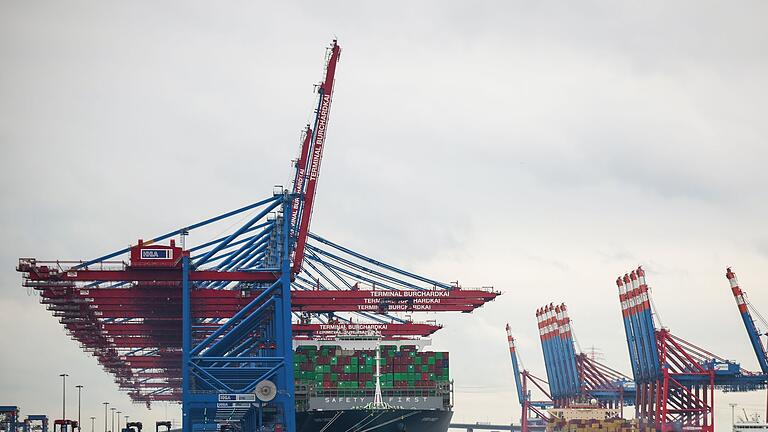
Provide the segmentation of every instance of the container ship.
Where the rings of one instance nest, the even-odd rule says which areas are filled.
[[[295,345],[294,366],[297,408],[297,432],[325,432],[338,431],[361,432],[444,432],[448,430],[453,411],[452,383],[449,377],[449,357],[447,352],[423,351],[426,340],[388,341],[340,340],[332,342],[297,341]]]

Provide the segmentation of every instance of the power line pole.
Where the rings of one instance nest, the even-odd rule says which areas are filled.
[[[62,405],[62,420],[66,420],[66,377],[70,375],[67,375],[69,374],[63,373],[59,375],[63,379],[62,388],[63,392]]]
[[[107,418],[108,408],[109,402],[103,402],[103,403],[105,407],[104,424],[104,432],[107,432]]]

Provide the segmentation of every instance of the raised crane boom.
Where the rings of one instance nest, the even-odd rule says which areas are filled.
[[[315,114],[314,131],[307,127],[307,135],[311,136],[312,145],[311,152],[307,153],[303,150],[310,141],[305,138],[301,156],[305,156],[304,161],[300,159],[297,165],[297,176],[295,185],[302,187],[303,195],[303,204],[298,222],[299,226],[292,269],[293,274],[297,274],[301,269],[316,190],[318,176],[321,163],[332,99],[336,67],[340,54],[341,48],[334,39],[330,48],[330,55],[326,64],[325,78],[318,90],[320,96],[318,107]],[[302,161],[307,164],[302,166]],[[296,204],[293,209],[296,211]]]
[[[514,376],[518,398],[519,402],[522,406],[525,400],[522,386],[520,373],[519,362],[518,362],[514,338],[511,333],[511,329],[508,323],[506,329],[507,336],[512,365],[513,366]]]
[[[509,324],[506,324],[506,330],[513,369],[518,398],[522,410],[521,415],[521,432],[528,432],[532,425],[542,426],[549,417],[545,410],[553,407],[553,403],[549,393],[544,387],[549,383],[531,374],[526,370],[521,370],[517,355],[516,348]],[[531,393],[527,383],[530,383],[537,388],[546,396],[547,400],[531,401]]]
[[[729,268],[727,268],[726,276],[730,283],[731,289],[752,345],[763,373],[768,373],[768,355],[764,346],[760,338],[760,334],[751,315],[743,292],[739,286],[735,273]]]

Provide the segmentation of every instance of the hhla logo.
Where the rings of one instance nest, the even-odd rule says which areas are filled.
[[[170,254],[170,250],[166,249],[141,249],[141,259],[169,259],[171,258]]]

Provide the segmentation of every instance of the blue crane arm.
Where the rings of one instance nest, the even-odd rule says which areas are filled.
[[[730,283],[731,289],[741,316],[757,358],[762,372],[768,374],[768,356],[765,347],[760,339],[760,335],[748,308],[743,292],[739,286],[735,273],[729,268],[727,268],[726,276]]]
[[[513,369],[515,382],[519,402],[522,406],[525,400],[525,394],[524,396],[521,380],[521,376],[518,359],[517,358],[516,349],[514,341],[509,324],[507,324],[506,327],[507,336]]]

